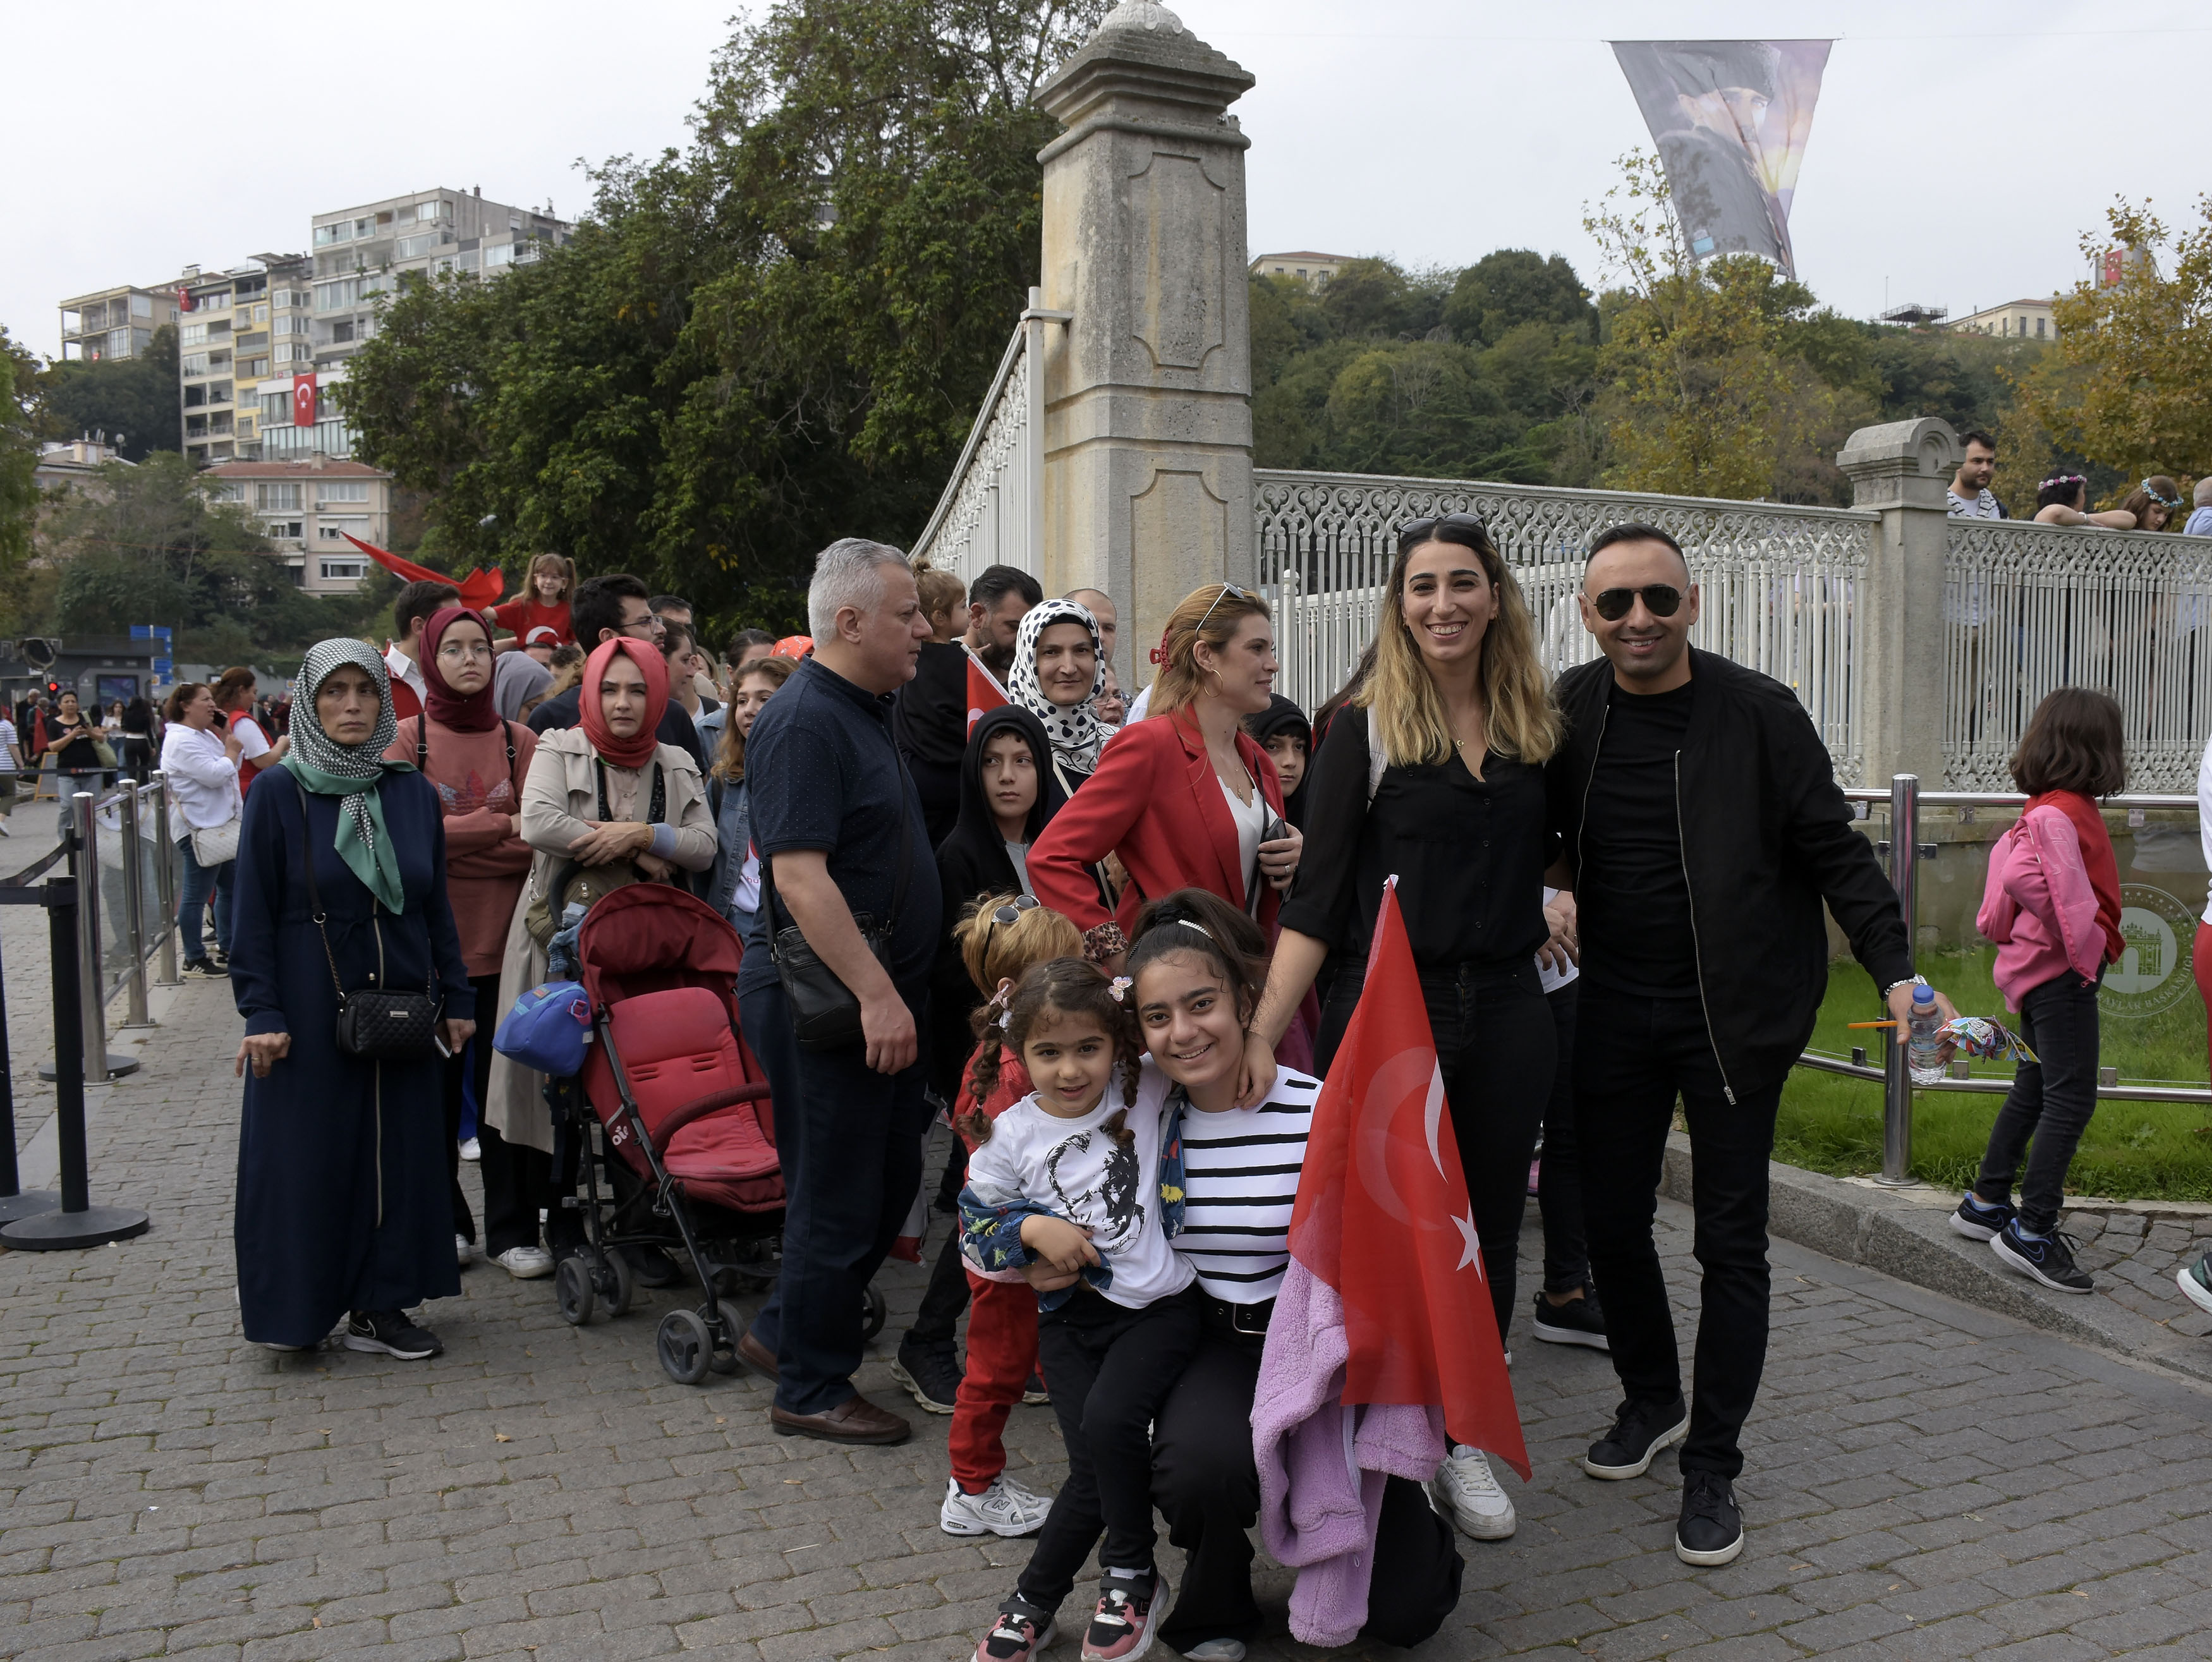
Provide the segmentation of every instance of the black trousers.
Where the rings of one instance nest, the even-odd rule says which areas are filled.
[[[2055,1228],[2063,1204],[2064,1180],[2074,1154],[2095,1109],[2100,1047],[2098,997],[2102,978],[2092,982],[2070,971],[2023,994],[2019,1034],[2039,1060],[2018,1065],[2013,1084],[1996,1118],[1974,1186],[1976,1197],[1992,1204],[2008,1203],[2015,1176],[2021,1179],[2020,1222],[2024,1230],[2046,1235]]]
[[[478,1014],[478,1033],[461,1053],[448,1058],[443,1066],[442,1094],[451,1207],[455,1234],[474,1244],[477,1239],[477,1227],[459,1180],[459,1134],[465,1107],[464,1093],[465,1077],[471,1074],[480,1116],[487,1095],[492,1051],[491,1037],[497,1022],[499,975],[470,977]]]
[[[953,1350],[957,1322],[969,1304],[969,1288],[959,1246],[960,1232],[957,1218],[940,1247],[915,1319],[903,1342],[921,1350]],[[967,1158],[965,1144],[955,1135],[942,1186],[949,1186],[956,1198],[964,1177]]]
[[[1263,1624],[1249,1578],[1255,1548],[1247,1532],[1258,1518],[1259,1490],[1249,1423],[1261,1356],[1259,1344],[1210,1331],[1159,1410],[1153,1433],[1153,1497],[1169,1527],[1170,1541],[1188,1554],[1184,1579],[1159,1635],[1170,1651],[1183,1652],[1215,1638],[1251,1641]],[[1402,1477],[1387,1479],[1370,1587],[1370,1616],[1360,1636],[1401,1647],[1415,1646],[1437,1632],[1458,1602],[1463,1567],[1450,1526],[1435,1514],[1419,1485]]]
[[[1561,1295],[1583,1289],[1589,1277],[1575,1108],[1574,1058],[1580,984],[1579,977],[1546,994],[1557,1040],[1558,1065],[1542,1120],[1542,1152],[1538,1194],[1544,1244],[1544,1290]]]
[[[1054,1612],[1073,1588],[1074,1577],[1103,1530],[1103,1568],[1146,1572],[1154,1568],[1151,1459],[1151,1423],[1200,1344],[1201,1295],[1195,1282],[1182,1293],[1132,1311],[1080,1283],[1063,1306],[1039,1314],[1039,1362],[1052,1383],[1052,1404],[1061,1428],[1069,1468],[1017,1585],[1016,1598],[1040,1610]]]
[[[1519,1234],[1526,1206],[1528,1170],[1558,1064],[1556,1034],[1532,957],[1508,966],[1468,964],[1421,972],[1422,988],[1501,1337],[1504,1341],[1515,1308]],[[1364,963],[1349,962],[1333,983],[1316,1048],[1316,1072],[1325,1075],[1356,1007],[1364,982]]]
[[[775,1400],[789,1413],[825,1413],[856,1393],[850,1380],[863,1359],[862,1319],[865,1292],[904,1223],[921,1177],[921,1140],[927,1118],[925,1065],[921,1061],[892,1076],[867,1068],[863,1049],[824,1053],[803,1050],[796,1042],[781,986],[771,984],[740,997],[742,1029],[769,1076],[787,1198],[781,1265],[775,1289],[751,1325],[756,1337],[778,1356],[781,1376]],[[926,999],[909,992],[919,1028],[926,1018]]]
[[[1643,998],[1587,985],[1581,997],[1576,1071],[1576,1105],[1591,1272],[1605,1310],[1612,1361],[1630,1403],[1666,1404],[1681,1394],[1680,1370],[1669,1301],[1653,1235],[1657,1186],[1677,1094],[1685,1107],[1694,1162],[1694,1254],[1703,1270],[1690,1428],[1679,1459],[1682,1471],[1708,1471],[1732,1479],[1741,1473],[1740,1431],[1757,1396],[1768,1339],[1770,1272],[1767,1260],[1768,1164],[1783,1081],[1739,1089],[1731,1103],[1698,997]]]

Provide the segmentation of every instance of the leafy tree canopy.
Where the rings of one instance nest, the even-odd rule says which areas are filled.
[[[37,506],[35,477],[36,450],[29,394],[35,361],[9,338],[4,328],[0,328],[0,574],[19,567],[28,556]]]
[[[40,437],[64,440],[102,433],[126,460],[140,461],[155,450],[179,451],[179,383],[177,329],[172,324],[154,330],[149,350],[137,356],[106,360],[57,361],[46,368],[40,387]]]

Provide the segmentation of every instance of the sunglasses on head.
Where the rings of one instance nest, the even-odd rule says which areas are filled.
[[[1219,592],[1200,619],[1194,633],[1201,632],[1212,613],[1225,598],[1233,597],[1244,601],[1251,597],[1247,591],[1237,585],[1224,581]]]
[[[1601,591],[1591,600],[1593,607],[1602,619],[1609,622],[1619,621],[1629,614],[1639,597],[1652,616],[1664,618],[1675,615],[1683,599],[1682,591],[1670,585],[1655,584],[1636,588],[1613,588]]]
[[[1016,923],[1023,912],[1037,907],[1040,903],[1034,895],[1024,894],[1009,904],[1000,906],[991,913],[994,922],[1002,926],[1011,926]]]
[[[1462,512],[1416,519],[1401,526],[1396,533],[1400,554],[1428,541],[1451,542],[1478,548],[1487,540],[1486,525],[1478,515]]]

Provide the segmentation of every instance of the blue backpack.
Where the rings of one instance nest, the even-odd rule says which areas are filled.
[[[532,1070],[557,1078],[571,1077],[580,1072],[591,1033],[592,1005],[581,985],[571,980],[538,985],[519,996],[499,1027],[494,1042],[495,1051]]]

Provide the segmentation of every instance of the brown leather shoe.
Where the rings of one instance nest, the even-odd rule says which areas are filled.
[[[857,1394],[823,1413],[805,1416],[793,1414],[776,1405],[771,1408],[769,1420],[779,1435],[806,1436],[836,1442],[888,1445],[903,1442],[911,1435],[911,1425],[906,1419],[878,1406]]]
[[[756,1372],[772,1382],[781,1381],[778,1358],[749,1329],[738,1338],[734,1350],[739,1359]]]

